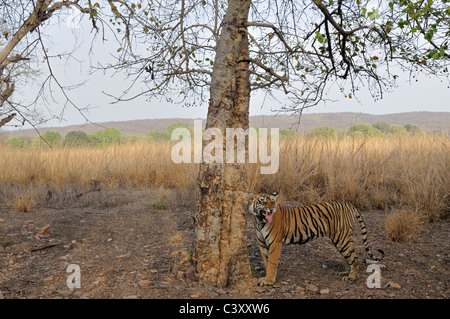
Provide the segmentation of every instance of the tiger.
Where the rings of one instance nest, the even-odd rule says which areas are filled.
[[[275,283],[278,264],[283,244],[303,244],[311,240],[325,235],[329,237],[339,252],[345,259],[350,267],[350,273],[341,273],[343,280],[353,281],[357,278],[358,266],[358,260],[354,248],[353,237],[354,217],[358,219],[362,232],[362,238],[367,255],[374,261],[381,261],[384,256],[384,250],[378,249],[382,257],[374,257],[368,244],[366,226],[362,216],[354,206],[348,203],[334,202],[326,202],[321,204],[301,206],[293,208],[283,207],[278,201],[278,191],[271,194],[249,195],[249,213],[253,215],[256,233],[266,273],[265,277],[259,280],[258,285],[263,286],[269,286]]]

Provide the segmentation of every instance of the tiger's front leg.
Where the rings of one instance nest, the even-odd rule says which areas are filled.
[[[260,245],[260,250],[264,266],[265,271],[267,267],[267,261],[269,253],[269,249]]]
[[[260,279],[258,283],[259,286],[267,286],[275,284],[277,268],[282,248],[282,244],[281,242],[277,244],[273,242],[269,249],[269,255],[267,261],[265,264],[266,275],[265,277]],[[263,259],[264,261],[264,257],[263,255]]]

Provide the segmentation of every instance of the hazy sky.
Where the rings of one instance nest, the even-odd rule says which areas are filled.
[[[64,85],[72,85],[84,82],[84,84],[75,90],[67,91],[71,99],[81,108],[88,106],[92,108],[85,116],[93,122],[118,121],[140,119],[181,117],[186,118],[206,118],[207,110],[207,101],[200,107],[185,108],[181,105],[168,103],[163,99],[159,101],[148,101],[144,96],[129,102],[110,104],[114,100],[103,93],[103,91],[117,96],[121,94],[126,87],[126,81],[120,76],[111,77],[111,72],[105,75],[99,71],[91,75],[90,66],[93,61],[111,61],[110,53],[115,51],[118,47],[112,40],[102,45],[100,35],[96,40],[93,51],[89,57],[88,53],[92,39],[91,24],[86,17],[79,22],[63,18],[58,23],[57,19],[52,20],[52,25],[45,28],[43,33],[50,35],[48,40],[49,56],[76,48],[74,54],[75,59],[56,58],[51,60],[53,70],[59,81]],[[450,111],[450,92],[448,80],[423,77],[417,82],[409,83],[409,75],[400,73],[399,87],[390,93],[385,93],[383,99],[375,102],[372,96],[363,88],[356,97],[350,100],[331,90],[330,97],[338,101],[322,103],[315,107],[305,111],[305,113],[340,112],[356,112],[376,114],[381,114],[417,111]],[[272,101],[261,92],[253,95],[251,100],[250,115],[273,114],[272,110],[278,108],[278,102]],[[46,126],[59,126],[85,123],[85,120],[73,106],[67,106],[64,110],[64,121],[54,119],[47,122]],[[19,89],[18,93],[21,100],[33,100],[40,87],[38,83],[31,82],[24,88]],[[47,108],[54,114],[60,114],[64,101],[60,93],[55,89],[54,96],[57,102],[51,102]],[[40,64],[43,74],[47,74],[46,68],[41,59]]]

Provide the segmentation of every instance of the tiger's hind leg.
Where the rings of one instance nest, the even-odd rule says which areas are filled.
[[[352,281],[356,279],[359,267],[359,263],[354,249],[353,236],[345,236],[346,240],[341,243],[334,243],[339,252],[345,259],[350,267],[350,271],[348,274],[345,272],[339,274],[343,276],[343,280],[348,280]]]
[[[357,275],[359,267],[359,262],[357,258],[356,256],[352,264],[350,264],[350,273],[345,272],[341,272],[340,274],[342,277],[343,275],[342,280],[347,280],[352,281],[356,280]]]

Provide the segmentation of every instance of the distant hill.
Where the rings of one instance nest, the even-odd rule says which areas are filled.
[[[385,122],[391,125],[397,124],[402,126],[408,124],[415,125],[421,128],[433,131],[450,131],[450,112],[413,112],[379,115],[360,113],[344,112],[346,113],[328,113],[306,114],[302,115],[299,122],[299,116],[253,116],[250,120],[251,125],[257,127],[278,127],[281,129],[291,129],[303,133],[307,133],[319,126],[326,126],[331,127],[337,130],[346,130],[353,125],[359,123],[373,124],[379,122]]]
[[[402,125],[411,124],[432,131],[450,131],[450,112],[412,112],[381,115],[376,115],[361,113],[331,113],[303,114],[300,119],[298,115],[282,115],[250,116],[250,125],[254,127],[277,127],[281,129],[292,129],[300,133],[307,133],[316,127],[321,126],[326,126],[334,128],[338,130],[345,130],[354,124],[361,123],[372,124],[378,122],[385,122],[391,125],[396,124]],[[90,134],[102,129],[113,127],[119,130],[123,136],[131,135],[142,136],[147,134],[151,131],[166,131],[167,127],[171,124],[179,122],[186,123],[193,125],[194,119],[176,118],[170,118],[166,119],[149,119],[98,123],[81,125],[73,125],[62,127],[55,127],[39,128],[41,134],[49,130],[58,132],[64,137],[67,132],[72,131],[80,130]],[[32,129],[20,129],[7,132],[0,130],[0,136],[14,136],[31,138],[36,136],[36,131]],[[203,118],[203,125],[206,123]]]

